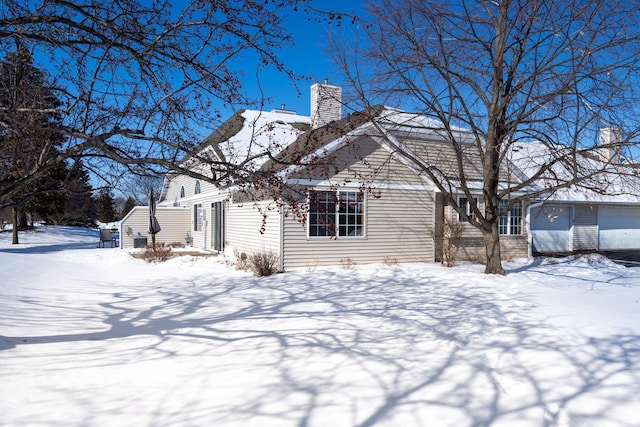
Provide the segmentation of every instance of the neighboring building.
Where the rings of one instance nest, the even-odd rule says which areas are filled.
[[[605,168],[609,171],[595,174],[593,178],[586,178],[580,186],[574,185],[556,191],[547,197],[531,203],[530,208],[531,250],[532,254],[563,254],[582,251],[640,249],[640,169],[637,165],[623,163],[617,149],[616,132],[609,128],[603,128],[600,137],[601,144],[598,156],[578,155],[578,164],[581,172],[601,170]],[[552,155],[547,147],[539,143],[519,143],[515,148],[512,159],[515,165],[525,173],[531,173],[538,168],[540,164],[552,162]],[[571,172],[569,165],[558,164],[544,177],[538,180],[537,184],[543,188],[554,185],[566,178]]]
[[[252,170],[287,176],[292,195],[285,200],[257,194],[232,185],[218,187],[184,175],[167,174],[156,213],[163,230],[156,236],[157,241],[172,241],[178,236],[199,248],[242,255],[262,251],[273,251],[279,255],[282,268],[335,264],[348,260],[358,263],[370,263],[391,260],[399,262],[432,262],[442,260],[442,240],[445,218],[458,219],[435,186],[420,170],[425,163],[440,170],[453,184],[458,180],[454,149],[444,139],[440,122],[389,108],[377,107],[341,118],[339,87],[318,83],[312,87],[312,117],[301,116],[286,110],[267,112],[244,110],[235,114],[200,145],[200,151],[237,164],[268,150],[273,157],[250,160]],[[502,251],[506,258],[527,256],[526,206],[517,202],[500,224]],[[482,210],[481,190],[482,168],[471,138],[464,130],[455,130],[457,141],[469,144],[467,180],[478,189],[478,203]],[[464,230],[460,259],[483,260],[485,251],[482,234],[469,224]],[[122,228],[135,236],[143,224],[131,227],[143,212],[142,207],[123,220]],[[178,215],[175,211],[183,211],[181,224],[171,224],[172,236],[164,236],[165,222]],[[511,171],[504,171],[502,179],[513,182],[518,176]],[[130,247],[132,243],[125,230],[121,246]],[[459,202],[464,204],[465,200],[460,191]]]

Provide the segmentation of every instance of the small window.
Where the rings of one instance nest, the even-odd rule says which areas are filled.
[[[364,235],[364,196],[362,192],[352,191],[312,191],[310,194],[310,201],[308,220],[308,236],[313,237],[321,237],[325,236],[334,237],[359,237]]]
[[[472,209],[472,205],[466,197],[462,197],[458,199],[458,205],[467,215],[470,219],[474,219],[475,215]],[[462,215],[458,214],[458,222],[468,222]],[[473,197],[473,203],[478,207],[478,199]]]
[[[181,186],[180,193],[180,198],[184,198],[185,196],[185,191],[184,186]]]
[[[511,207],[506,214],[500,217],[498,227],[500,235],[522,235],[522,201],[514,201]],[[507,200],[501,200],[499,204],[499,210],[501,211],[507,208],[508,204]]]
[[[193,230],[196,231],[201,231],[202,229],[202,204],[196,204],[193,211],[194,215],[193,219],[194,223]]]
[[[200,194],[201,192],[201,188],[200,181],[196,181],[194,190],[194,194]]]

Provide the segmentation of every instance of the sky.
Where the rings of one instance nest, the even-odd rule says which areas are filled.
[[[310,19],[303,11],[293,13],[286,18],[285,23],[286,30],[292,34],[295,45],[282,50],[279,54],[279,58],[297,74],[311,77],[311,79],[299,81],[298,86],[301,93],[297,91],[295,87],[286,77],[274,70],[266,70],[261,77],[260,85],[266,96],[273,99],[264,108],[268,111],[277,108],[281,108],[284,103],[286,109],[293,110],[302,115],[309,115],[309,88],[314,82],[323,81],[326,77],[330,83],[341,84],[340,72],[332,63],[330,58],[325,51],[327,44],[326,39],[328,35],[338,35],[356,31],[361,22],[353,23],[346,17],[339,26],[335,23],[320,22]],[[340,1],[334,0],[322,0],[311,3],[316,7],[326,10],[334,10],[357,16],[360,20],[365,19],[363,1],[359,0]],[[240,66],[247,70],[244,82],[245,89],[250,96],[258,96],[260,89],[256,82],[254,70],[256,65],[250,60]]]
[[[640,268],[624,268],[596,254],[554,259],[513,259],[504,263],[508,276],[485,275],[480,264],[461,263],[450,269],[435,263],[356,265],[349,269],[339,266],[294,270],[261,279],[236,269],[224,257],[175,257],[163,263],[149,263],[132,257],[133,249],[97,248],[98,230],[50,226],[21,233],[19,245],[11,245],[11,232],[0,232],[0,427],[84,427],[200,427],[424,427],[637,427],[640,402]]]

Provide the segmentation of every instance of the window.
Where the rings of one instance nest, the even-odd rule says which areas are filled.
[[[194,225],[193,230],[196,231],[201,231],[202,229],[202,204],[196,204],[193,211],[194,213],[193,222],[194,220]]]
[[[185,191],[184,186],[181,186],[180,193],[180,198],[184,198],[185,196]]]
[[[320,237],[324,236],[337,237],[355,237],[364,235],[364,198],[363,193],[355,191],[312,191],[310,194],[310,202],[308,222],[308,235],[311,237]]]
[[[201,192],[201,188],[200,181],[196,181],[194,190],[194,194],[200,194]]]
[[[522,234],[522,201],[515,201],[512,205],[511,209],[504,215],[499,218],[499,225],[498,223],[499,234],[504,235],[518,235]],[[499,204],[499,210],[507,209],[508,201],[502,199]]]
[[[472,219],[475,216],[471,206],[472,206],[468,199],[469,198],[462,197],[458,199],[458,206],[466,213],[468,217]],[[458,221],[461,222],[467,222],[467,221],[462,215],[458,214]],[[473,202],[477,207],[478,205],[478,200],[477,198],[473,198]]]

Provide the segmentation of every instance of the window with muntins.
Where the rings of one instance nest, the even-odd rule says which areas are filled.
[[[194,205],[194,211],[193,209],[194,216],[193,220],[194,222],[193,230],[196,231],[201,231],[202,229],[202,204],[198,204]]]
[[[505,215],[502,215],[499,219],[499,225],[498,223],[499,234],[504,235],[518,235],[522,234],[522,201],[514,201],[511,208]],[[505,209],[508,205],[508,201],[502,199],[499,204],[499,210]]]
[[[311,191],[309,197],[310,201],[308,220],[308,236],[313,237],[359,237],[364,235],[364,196],[362,192],[354,191]]]
[[[464,197],[462,197],[458,199],[458,206],[466,213],[468,217],[472,219],[475,216],[468,198]],[[458,214],[458,221],[461,222],[467,222],[467,221],[462,215]],[[478,198],[474,198],[472,199],[476,206],[478,206]]]

